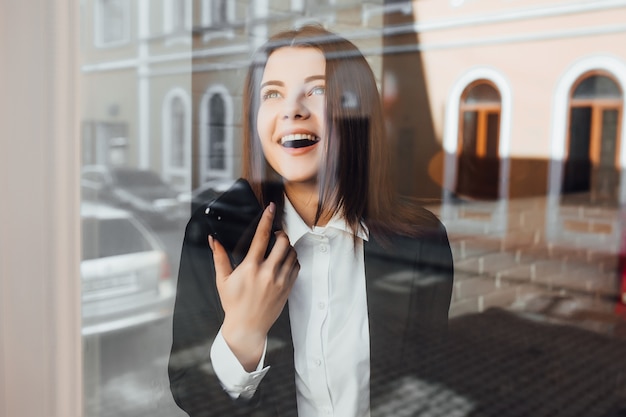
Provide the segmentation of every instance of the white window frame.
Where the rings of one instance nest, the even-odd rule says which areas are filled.
[[[130,43],[130,28],[131,18],[130,20],[131,11],[130,7],[131,3],[130,1],[122,1],[120,2],[123,8],[123,32],[121,37],[119,40],[106,42],[103,38],[103,31],[107,23],[103,21],[104,17],[103,8],[103,0],[96,0],[94,3],[94,45],[99,48],[106,48],[120,46]]]
[[[174,14],[174,9],[178,4],[178,0],[164,0],[163,5],[164,27],[163,29],[165,34],[169,34],[173,33],[175,29],[173,17],[175,13]],[[191,0],[182,0],[185,4],[184,29],[186,31],[192,31],[192,9],[193,5]],[[184,33],[179,32],[175,32],[174,35],[184,35]],[[190,40],[189,36],[183,36],[185,39]]]
[[[181,191],[187,191],[191,189],[191,117],[192,111],[191,100],[187,91],[182,88],[178,87],[169,91],[164,98],[162,109],[162,174],[164,179],[169,182],[174,178],[183,178],[183,185]],[[171,157],[173,140],[171,136],[172,118],[171,119],[172,104],[175,98],[180,98],[183,104],[184,110],[183,165],[182,167],[171,165]]]
[[[212,4],[216,1],[224,1],[226,4],[226,24],[235,21],[236,16],[236,1],[230,0],[202,0],[201,5],[201,21],[202,27],[210,28],[212,24]],[[234,37],[234,31],[231,29],[223,29],[225,30],[216,31],[208,30],[203,33],[203,41],[206,42],[212,39],[223,37],[230,38]]]
[[[619,57],[608,55],[595,55],[582,58],[571,65],[560,78],[554,92],[553,101],[550,156],[551,163],[549,169],[548,194],[552,196],[560,195],[563,177],[563,162],[566,151],[570,93],[573,85],[583,75],[591,71],[597,70],[604,71],[612,75],[614,81],[618,83],[623,93],[626,93],[626,62]],[[620,145],[619,168],[626,167],[626,145],[626,111],[622,111],[622,118],[619,122],[622,126],[619,140]],[[623,173],[620,183],[619,200],[622,204],[626,202],[626,178]]]
[[[232,178],[233,172],[233,148],[233,106],[232,97],[227,88],[223,85],[213,85],[207,89],[201,100],[199,112],[200,128],[200,153],[199,157],[200,173],[200,184],[212,178]],[[209,107],[211,96],[218,94],[223,98],[225,109],[225,118],[224,122],[225,128],[225,162],[226,168],[222,170],[208,169],[206,165],[206,159],[209,155],[209,125],[211,121],[209,114]]]
[[[499,198],[508,198],[508,190],[509,167],[508,160],[510,152],[512,107],[512,92],[509,80],[505,75],[495,68],[491,67],[476,67],[469,70],[457,79],[449,93],[446,108],[443,146],[446,153],[453,155],[457,154],[459,135],[459,116],[460,102],[464,91],[472,83],[479,80],[487,80],[494,84],[501,96],[501,103],[499,141],[498,154],[502,161],[500,171],[500,181],[498,194]],[[454,157],[454,164],[445,166],[444,175],[444,189],[456,190],[457,168],[458,161]]]

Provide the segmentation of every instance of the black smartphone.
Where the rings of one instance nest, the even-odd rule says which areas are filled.
[[[229,189],[207,205],[205,212],[210,234],[221,243],[228,253],[231,263],[235,267],[243,261],[249,249],[259,222],[264,210],[259,203],[249,183],[244,179],[238,179]],[[272,232],[265,256],[266,258],[275,242],[275,236]]]

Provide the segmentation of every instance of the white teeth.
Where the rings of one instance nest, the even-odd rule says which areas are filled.
[[[290,141],[299,140],[303,140],[318,141],[318,139],[316,136],[309,134],[301,133],[298,133],[294,134],[290,134],[285,136],[281,138],[280,142],[283,144]]]

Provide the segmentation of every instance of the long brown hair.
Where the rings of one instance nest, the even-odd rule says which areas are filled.
[[[250,65],[243,94],[243,132],[244,136],[243,157],[243,175],[253,186],[261,202],[265,205],[274,200],[282,208],[282,194],[279,187],[271,187],[282,180],[265,160],[257,133],[256,119],[260,103],[260,85],[267,60],[274,51],[283,47],[307,47],[319,49],[326,57],[326,115],[327,137],[324,142],[326,147],[319,175],[320,194],[315,223],[325,213],[333,214],[342,213],[346,221],[354,231],[366,224],[369,229],[383,239],[393,234],[416,235],[420,233],[418,225],[422,219],[422,212],[396,199],[389,173],[389,144],[386,137],[381,103],[373,72],[365,58],[352,42],[317,25],[308,25],[296,30],[280,32],[269,39],[255,54]]]

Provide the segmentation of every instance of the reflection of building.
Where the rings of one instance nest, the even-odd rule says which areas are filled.
[[[412,27],[421,37],[416,49],[421,51],[436,135],[442,138],[446,156],[442,178],[434,178],[449,190],[465,196],[479,198],[502,198],[579,191],[589,191],[592,199],[610,199],[623,201],[617,173],[626,159],[620,156],[626,149],[618,147],[625,131],[620,130],[626,72],[626,53],[621,46],[625,40],[626,1],[558,2],[533,1],[522,4],[497,0],[468,0],[453,2],[416,2],[417,22]]]
[[[390,132],[398,163],[398,189],[405,194],[426,197],[500,199],[522,196],[585,192],[595,201],[626,201],[626,180],[621,178],[621,166],[626,163],[626,146],[620,146],[624,135],[623,91],[626,84],[626,53],[621,46],[626,40],[626,1],[552,1],[453,0],[432,2],[359,2],[352,0],[317,2],[277,0],[232,2],[220,0],[139,0],[135,2],[94,0],[83,4],[84,37],[83,58],[85,82],[84,162],[122,163],[155,169],[180,188],[194,187],[209,179],[239,175],[242,83],[250,54],[269,34],[313,19],[355,41],[368,58],[380,80]]]
[[[83,164],[122,164],[153,169],[181,190],[188,190],[210,179],[237,177],[240,171],[242,86],[251,53],[271,33],[311,19],[349,33],[361,32],[360,46],[380,41],[380,32],[360,27],[364,17],[373,22],[385,11],[379,6],[351,1],[308,2],[303,0],[270,0],[266,2],[211,0],[139,0],[132,2],[109,0],[93,0],[83,3],[82,18],[85,35],[82,47],[82,71],[85,76],[83,106]]]
[[[83,164],[122,164],[155,170],[179,189],[190,189],[192,105],[190,83],[192,9],[190,0],[139,0],[132,2],[117,0],[95,0],[82,3],[81,17],[83,28],[82,58],[84,79],[83,112]]]
[[[592,2],[531,0],[523,3],[497,0],[415,2],[415,21],[395,30],[413,31],[420,37],[417,45],[405,45],[404,50],[420,52],[428,95],[425,101],[430,110],[435,139],[444,146],[441,158],[430,156],[422,159],[416,166],[429,164],[427,175],[446,190],[442,195],[445,201],[454,201],[453,196],[469,199],[499,199],[489,212],[476,212],[465,223],[479,231],[489,230],[493,233],[505,233],[507,222],[507,199],[528,196],[549,196],[546,208],[546,236],[572,244],[583,234],[608,248],[621,232],[617,223],[597,233],[592,221],[578,218],[572,223],[572,210],[558,208],[561,204],[622,204],[626,202],[626,178],[622,178],[626,161],[626,146],[621,146],[626,134],[624,129],[623,94],[626,84],[626,50],[620,46],[626,41],[626,1],[596,1]],[[411,108],[426,104],[409,102],[400,107]],[[416,184],[410,191],[419,194]],[[444,208],[442,215],[446,217],[450,211]],[[576,223],[576,231],[567,225]]]

